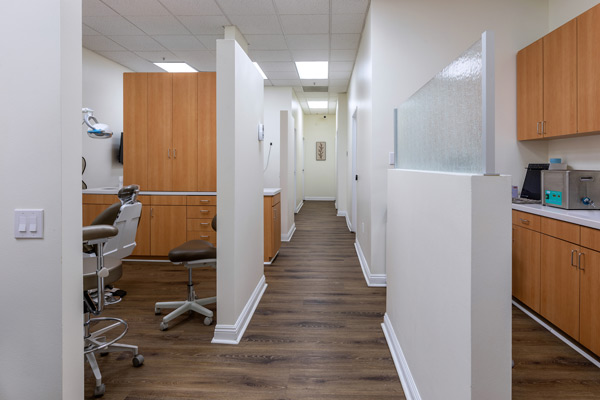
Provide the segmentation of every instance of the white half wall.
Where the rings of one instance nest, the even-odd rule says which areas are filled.
[[[323,198],[334,200],[336,195],[335,175],[336,165],[335,142],[335,128],[336,124],[334,115],[304,115],[304,150],[305,188],[304,195],[305,199],[312,198]],[[316,161],[316,142],[326,142],[326,160],[322,161]]]
[[[434,399],[509,399],[511,395],[511,232],[510,176],[487,177],[483,176],[399,170],[390,170],[388,174],[387,287],[386,331],[395,333],[393,339],[388,338],[393,356],[401,367],[398,373],[414,383],[414,388],[405,387],[405,391],[418,392],[411,398]],[[448,200],[441,207],[438,196],[407,196],[406,193],[422,193],[433,187]],[[398,344],[396,350],[393,343],[396,339]]]
[[[0,3],[0,34],[2,38],[0,117],[5,133],[2,137],[5,150],[0,158],[0,182],[4,190],[0,200],[0,252],[2,256],[2,272],[0,282],[0,301],[8,307],[0,342],[0,399],[82,399],[84,374],[82,322],[81,193],[81,72],[82,2],[62,0],[32,0],[25,2],[4,1]],[[14,209],[44,209],[43,239],[15,239],[13,235]]]
[[[346,215],[349,209],[347,196],[349,152],[348,143],[348,107],[347,94],[338,94],[337,110],[336,113],[336,141],[337,147],[336,164],[336,200],[338,215]]]
[[[233,40],[217,40],[217,206],[219,213],[217,236],[219,247],[217,258],[217,322],[213,342],[238,343],[265,288],[263,264],[264,243],[263,220],[263,142],[258,140],[257,128],[263,119],[263,80],[243,49]]]
[[[281,181],[280,165],[281,163],[281,154],[286,152],[282,149],[280,129],[280,111],[292,111],[292,91],[291,87],[264,87],[264,122],[265,128],[264,151],[264,165],[266,169],[264,172],[264,188],[273,188],[280,187]]]
[[[280,181],[281,193],[280,197],[281,207],[281,232],[282,240],[290,241],[295,229],[295,223],[294,219],[295,203],[294,159],[295,155],[294,120],[291,111],[288,110],[280,112],[280,141],[281,147],[280,168]]]
[[[293,94],[292,105],[292,114],[294,118],[294,132],[296,145],[295,146],[295,175],[296,187],[295,194],[296,202],[295,206],[297,211],[302,206],[304,198],[304,115],[301,107],[295,94]]]
[[[111,186],[116,187],[119,183],[119,177],[123,175],[123,165],[117,162],[117,157],[123,125],[123,73],[132,71],[87,49],[83,48],[83,76],[82,107],[94,109],[94,115],[100,123],[108,124],[114,132],[113,137],[108,140],[91,139],[86,132],[88,128],[85,124],[80,127],[83,139],[82,152],[88,164],[82,178],[90,188]]]

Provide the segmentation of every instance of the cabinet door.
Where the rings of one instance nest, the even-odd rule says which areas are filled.
[[[600,253],[587,249],[582,249],[580,277],[581,281],[580,300],[580,342],[585,346],[596,354],[600,356]]]
[[[541,122],[543,119],[543,42],[541,38],[517,53],[517,136],[518,140],[525,140],[538,139],[542,138],[541,131]]]
[[[216,73],[212,72],[207,72],[198,74],[198,177],[198,191],[216,192],[216,90]]]
[[[579,249],[576,245],[545,235],[541,235],[541,314],[575,340],[579,340],[579,271],[576,266]]]
[[[281,244],[281,203],[277,203],[272,207],[273,233],[273,257],[280,248]]]
[[[132,254],[133,255],[142,255],[147,256],[151,254],[151,243],[150,238],[151,230],[150,205],[143,205],[141,213],[141,217],[139,223],[136,236],[136,246]]]
[[[264,261],[269,261],[274,254],[273,248],[274,242],[273,244],[274,227],[272,215],[272,197],[264,197]]]
[[[166,191],[172,190],[172,159],[173,155],[172,144],[172,74],[166,73],[148,73],[148,80],[148,165],[147,169],[148,183],[147,190]]]
[[[600,131],[600,94],[600,51],[598,45],[600,42],[600,4],[580,15],[577,19],[577,40],[578,94],[578,132],[585,132]]]
[[[172,75],[173,83],[173,167],[172,186],[173,190],[182,191],[197,191],[198,185],[198,117],[197,94],[197,73],[177,73]]]
[[[521,301],[538,313],[540,312],[540,250],[541,242],[540,233],[517,226],[513,226],[512,267],[512,295]]]
[[[147,74],[143,73],[123,73],[123,115],[124,119],[123,144],[123,179],[125,185],[138,184],[142,190],[147,190],[148,150],[148,143],[147,136],[148,132],[147,97]]]
[[[109,205],[103,204],[82,204],[82,226],[89,226],[96,217],[104,210],[109,207]]]
[[[151,256],[166,256],[171,249],[180,245],[186,241],[186,206],[151,206]]]
[[[551,137],[577,133],[577,20],[572,20],[544,37],[543,41],[544,63],[543,67],[544,91],[543,97],[545,126],[544,137]]]

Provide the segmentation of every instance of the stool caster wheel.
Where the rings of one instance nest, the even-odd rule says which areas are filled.
[[[133,366],[137,368],[143,365],[144,361],[144,359],[143,355],[139,354],[133,357],[132,362]]]
[[[160,330],[163,331],[167,330],[168,328],[168,323],[162,322],[160,324]]]
[[[212,318],[208,317],[207,316],[204,320],[204,325],[208,326],[212,324]]]
[[[159,308],[155,308],[154,312],[156,316],[157,315],[160,315],[161,313],[161,309]]]
[[[105,393],[105,384],[103,383],[100,385],[95,387],[94,392],[94,396],[97,397],[102,397]]]

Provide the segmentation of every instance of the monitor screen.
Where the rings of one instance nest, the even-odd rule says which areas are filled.
[[[521,192],[521,198],[536,200],[541,200],[541,171],[548,169],[549,164],[529,164],[526,174]]]

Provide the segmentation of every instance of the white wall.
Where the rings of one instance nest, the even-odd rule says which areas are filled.
[[[264,166],[267,168],[264,173],[264,188],[271,188],[280,187],[280,155],[281,151],[280,134],[280,110],[292,111],[292,88],[288,87],[265,87],[264,92],[264,119],[265,129],[264,152]],[[271,153],[269,159],[269,147],[271,147]],[[269,160],[267,167],[267,159]]]
[[[348,143],[348,107],[347,94],[338,94],[338,100],[336,114],[336,159],[337,163],[336,170],[336,202],[338,215],[346,215],[349,208],[347,197],[348,175],[349,152]]]
[[[83,138],[82,149],[87,165],[83,178],[89,188],[119,185],[119,176],[123,176],[123,165],[117,162],[117,155],[119,147],[121,134],[123,130],[123,73],[132,71],[85,48],[83,48],[83,76],[82,107],[94,109],[94,115],[100,123],[108,124],[114,132],[113,137],[109,140],[92,139],[86,134],[87,126],[82,125],[81,130]]]
[[[295,209],[295,197],[294,164],[295,158],[294,119],[290,110],[282,110],[280,113],[280,140],[282,153],[280,159],[280,181],[281,193],[280,197],[281,205],[281,240],[286,241],[290,241],[295,229],[294,213]]]
[[[304,141],[303,137],[304,131],[304,113],[294,92],[292,102],[292,113],[294,120],[295,138],[296,142],[295,167],[296,193],[296,209],[297,211],[302,204],[304,199]]]
[[[80,158],[81,154],[81,2],[62,0],[33,0],[26,2],[0,2],[0,34],[3,60],[19,60],[19,62],[1,62],[0,87],[0,117],[5,133],[3,137],[5,150],[0,160],[0,182],[4,188],[0,201],[0,249],[3,265],[0,282],[0,302],[5,305],[6,316],[0,341],[0,399],[82,399],[83,395],[82,287]],[[13,210],[20,208],[44,209],[44,239],[16,240],[13,236]]]
[[[549,6],[548,20],[549,24],[548,32],[552,31],[587,10],[600,3],[598,0],[548,0]]]
[[[217,240],[219,244],[217,278],[217,322],[213,342],[234,343],[239,341],[265,288],[263,266],[263,214],[264,210],[263,191],[263,142],[258,140],[257,127],[263,120],[263,79],[241,47],[233,40],[217,40],[217,206],[219,213]]]
[[[335,178],[336,159],[335,150],[335,115],[306,115],[304,118],[304,158],[305,180],[305,200],[334,200],[336,195]],[[316,161],[316,142],[322,142],[326,142],[326,161]]]

